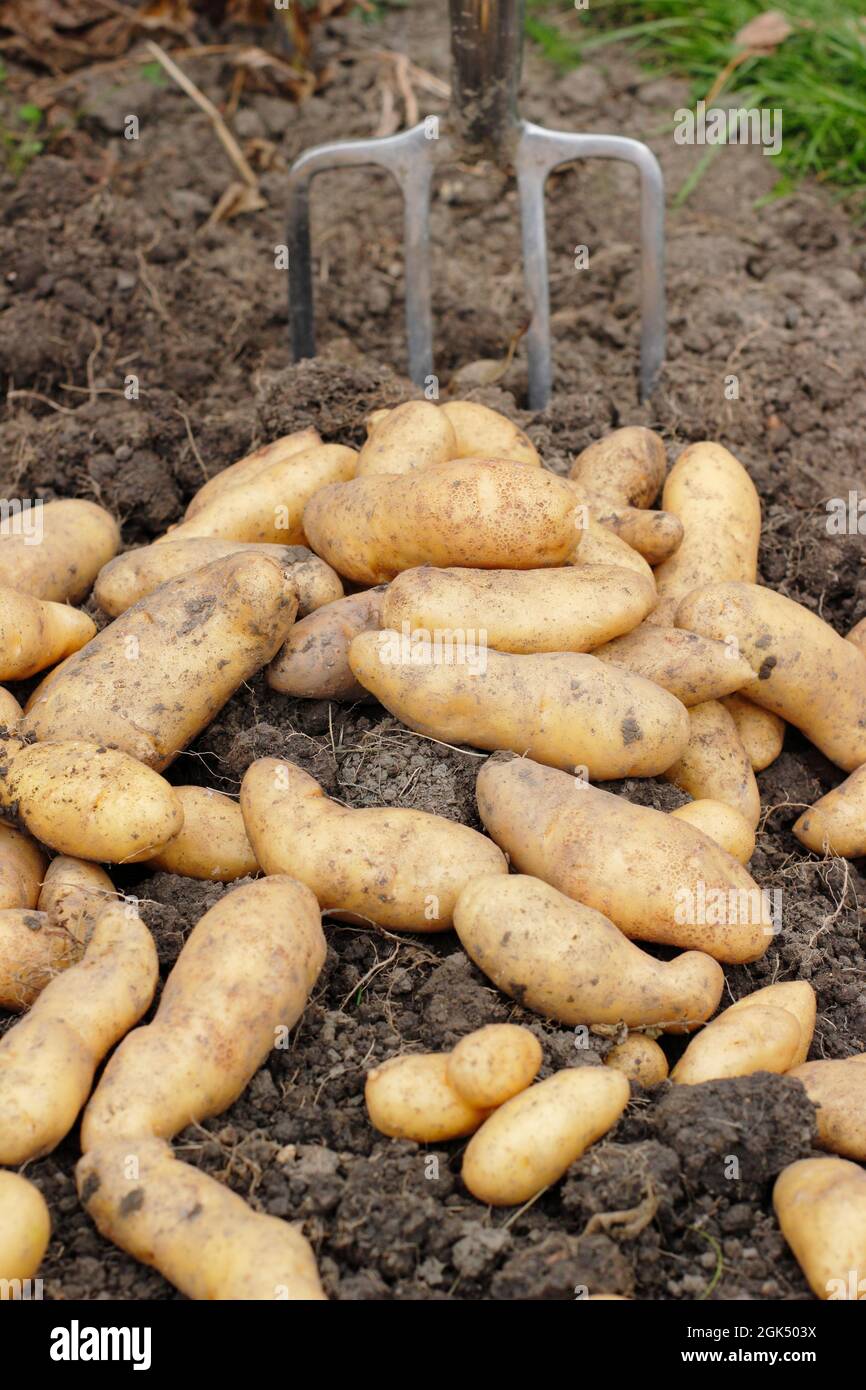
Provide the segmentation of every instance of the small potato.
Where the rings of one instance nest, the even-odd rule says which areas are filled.
[[[820,1300],[866,1300],[866,1172],[856,1164],[840,1158],[819,1158],[798,1161],[783,1169],[774,1186],[773,1203],[781,1230],[814,1293]]]
[[[420,1143],[437,1143],[473,1133],[486,1117],[487,1110],[474,1105],[453,1087],[448,1076],[449,1054],[425,1053],[396,1056],[368,1073],[365,1088],[365,1098],[369,1119],[374,1128],[391,1137],[413,1140]]]
[[[596,519],[643,557],[649,565],[655,567],[674,554],[682,542],[684,532],[682,524],[678,518],[667,512],[629,508],[599,508],[594,511]]]
[[[543,1060],[542,1048],[536,1037],[525,1027],[509,1024],[491,1024],[467,1035],[452,1049],[447,1062],[447,1081],[467,1102],[481,1110],[495,1108],[523,1090],[535,1079]]]
[[[614,566],[632,570],[655,586],[653,571],[645,559],[634,549],[612,531],[590,517],[585,517],[579,508],[577,516],[580,525],[576,532],[579,541],[569,557],[569,563],[578,566]]]
[[[441,413],[449,420],[456,434],[456,449],[453,458],[492,457],[538,467],[541,463],[540,456],[526,434],[510,420],[495,410],[476,402],[456,400],[445,402],[440,408]]]
[[[400,571],[422,565],[528,569],[565,564],[579,538],[575,529],[576,500],[570,484],[547,471],[500,460],[456,461],[414,470],[399,477],[371,476],[321,489],[305,508],[303,525],[311,547],[344,577],[368,587],[392,580]]]
[[[723,697],[721,702],[732,716],[740,738],[755,772],[763,771],[772,764],[782,751],[786,726],[784,719],[737,693]]]
[[[818,1143],[820,1147],[846,1158],[866,1162],[866,1052],[845,1059],[812,1061],[792,1068],[788,1073],[802,1082],[810,1099],[817,1106]]]
[[[699,952],[686,952],[669,962],[658,961],[638,948],[601,913],[572,900],[540,879],[525,875],[507,875],[500,879],[480,877],[469,883],[458,900],[453,923],[469,957],[504,992],[541,1015],[569,1024],[626,1024],[633,1027],[650,1025],[680,1032],[707,1019],[719,1004],[724,978],[718,962]]]
[[[6,1282],[29,1280],[37,1274],[50,1238],[51,1222],[47,1204],[38,1188],[18,1173],[0,1171],[0,1279],[4,1284],[4,1289],[0,1289],[0,1299],[15,1297],[11,1291],[4,1291]]]
[[[297,698],[326,699],[348,702],[370,699],[369,694],[356,680],[349,665],[348,657],[351,641],[362,631],[380,628],[382,602],[385,595],[385,586],[341,598],[321,608],[292,627],[285,643],[267,670],[266,679],[270,688]]]
[[[615,1125],[628,1104],[631,1089],[624,1075],[604,1067],[585,1066],[565,1069],[525,1090],[494,1111],[468,1143],[461,1173],[466,1187],[479,1201],[496,1206],[513,1206],[524,1203],[558,1180],[581,1154]]]
[[[153,868],[201,880],[228,882],[258,873],[258,864],[245,831],[242,813],[237,801],[216,791],[195,786],[177,786],[173,789],[183,811],[183,824],[180,832],[147,861]]]
[[[240,485],[248,486],[261,474],[285,460],[320,446],[323,442],[317,430],[309,427],[284,436],[269,444],[260,447],[240,460],[216,473],[195,493],[186,510],[185,519],[189,519],[201,511],[203,507],[228,490]]]
[[[819,854],[831,854],[849,858],[856,858],[866,855],[866,764],[863,764],[838,786],[822,797],[800,816],[792,829],[802,844]]]
[[[64,604],[43,601],[11,588],[0,587],[0,680],[23,680],[54,664],[83,647],[96,633],[96,625],[85,613]]]
[[[9,732],[13,731],[18,725],[23,717],[23,710],[13,695],[5,687],[0,687],[0,730],[4,729]]]
[[[754,991],[738,1000],[725,1011],[726,1015],[735,1015],[752,1006],[767,1006],[783,1008],[797,1019],[800,1029],[800,1044],[791,1066],[797,1066],[806,1061],[816,1025],[817,1002],[814,988],[807,981],[783,981]]]
[[[389,411],[385,417],[376,423],[358,456],[357,477],[376,474],[402,474],[417,468],[445,462],[457,456],[457,437],[448,417],[442,409],[428,401],[412,400],[397,406]]]
[[[36,544],[23,526],[20,532],[0,537],[0,585],[7,585],[40,600],[76,604],[86,597],[100,568],[117,553],[121,541],[118,523],[104,508],[86,500],[68,499],[47,503],[29,513],[28,525],[41,529],[41,538]]]
[[[748,864],[755,850],[756,837],[754,828],[741,812],[732,806],[710,798],[698,798],[670,812],[672,816],[689,824],[714,841],[742,864]]]
[[[657,601],[652,583],[618,566],[573,566],[525,571],[514,570],[438,569],[427,566],[402,572],[389,585],[382,604],[380,626],[391,630],[434,633],[474,630],[484,633],[486,642],[496,650],[520,654],[544,652],[584,652],[638,625]]]
[[[38,902],[40,890],[47,866],[47,858],[40,846],[28,835],[0,821],[0,910],[20,908],[35,908]]]
[[[629,426],[611,432],[579,453],[573,461],[569,474],[590,502],[640,509],[652,508],[665,480],[666,454],[664,442],[658,434],[644,427]]]
[[[644,622],[628,633],[593,649],[593,655],[652,681],[666,689],[688,707],[719,698],[737,689],[752,678],[753,672],[748,662],[723,643],[712,641],[681,629],[652,626]]]
[[[37,905],[39,911],[47,913],[54,923],[65,928],[83,951],[98,917],[104,908],[116,898],[114,886],[108,874],[95,863],[58,854],[51,862],[45,874]]]
[[[657,1042],[641,1033],[630,1033],[625,1040],[611,1049],[603,1060],[606,1065],[624,1074],[630,1082],[634,1082],[646,1089],[659,1084],[667,1078],[669,1069],[666,1055]]]
[[[314,892],[322,909],[348,920],[375,923],[390,930],[441,931],[451,928],[455,903],[466,884],[478,875],[507,874],[506,859],[491,841],[468,826],[429,813],[405,808],[348,809],[327,797],[315,779],[290,762],[265,757],[252,763],[241,784],[241,807],[251,843],[264,873],[290,874]]]
[[[723,1078],[749,1075],[758,1071],[784,1073],[789,1069],[800,1045],[800,1029],[795,1017],[783,1008],[755,1005],[732,1017],[727,1010],[694,1037],[671,1073],[671,1080],[676,1083],[692,1085]]]
[[[706,585],[691,592],[677,609],[675,625],[717,640],[735,640],[742,655],[751,663],[754,676],[742,689],[742,695],[794,724],[828,757],[849,773],[866,760],[866,657],[815,614],[794,601],[761,585],[732,582]]]
[[[760,795],[750,761],[741,743],[732,717],[718,701],[710,700],[689,708],[690,735],[688,743],[680,757],[665,773],[665,779],[696,799],[708,799],[722,802],[740,812],[753,830],[757,826],[761,813]]]
[[[452,744],[466,743],[491,750],[509,749],[563,769],[585,768],[590,779],[657,775],[679,758],[688,740],[688,713],[678,700],[653,684],[580,652],[513,655],[479,647],[476,633],[465,633],[437,656],[437,633],[415,640],[392,630],[358,635],[350,646],[349,661],[356,678],[397,718],[418,732]]]
[[[75,942],[65,928],[53,923],[47,913],[25,909],[7,909],[0,912],[0,1008],[19,1013],[30,1007],[41,991],[56,974],[68,968],[80,953]]]

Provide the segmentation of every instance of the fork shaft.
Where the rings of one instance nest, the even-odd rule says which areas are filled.
[[[483,157],[493,159],[501,168],[509,165],[519,132],[517,97],[521,71],[525,10],[525,0],[449,0],[451,25],[452,70],[451,129],[458,152],[470,161]]]

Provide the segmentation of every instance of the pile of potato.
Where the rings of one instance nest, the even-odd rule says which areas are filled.
[[[41,541],[0,536],[0,680],[15,683],[45,673],[25,704],[0,685],[0,1007],[23,1014],[0,1040],[0,1164],[13,1168],[54,1148],[82,1115],[78,1192],[100,1231],[194,1298],[323,1298],[314,1255],[303,1235],[174,1157],[173,1136],[230,1106],[304,1008],[326,958],[321,913],[389,931],[456,932],[468,955],[499,989],[542,1018],[617,1034],[615,1047],[540,1079],[542,1047],[530,1028],[498,1024],[464,1037],[450,1053],[396,1055],[367,1076],[369,1120],[384,1134],[429,1144],[471,1135],[462,1160],[465,1186],[480,1202],[509,1206],[533,1199],[620,1119],[634,1083],[652,1087],[669,1076],[664,1035],[692,1035],[669,1077],[684,1086],[761,1071],[798,1076],[817,1108],[821,1156],[783,1170],[773,1196],[780,1225],[818,1298],[866,1277],[866,1053],[810,1063],[816,995],[805,981],[778,981],[719,1011],[727,965],[758,960],[780,926],[748,868],[762,811],[755,774],[777,758],[790,722],[849,776],[798,819],[794,832],[808,851],[866,855],[866,618],[845,639],[803,606],[756,583],[761,504],[745,468],[718,443],[689,446],[667,475],[664,442],[648,428],[621,428],[577,455],[567,479],[544,467],[531,441],[508,420],[478,403],[413,401],[372,415],[362,450],[326,443],[310,428],[276,441],[212,477],[193,498],[182,521],[152,545],[122,553],[118,525],[100,506],[70,499],[43,506]],[[420,810],[346,808],[289,760],[260,758],[246,770],[238,800],[163,775],[245,680],[264,668],[271,689],[297,698],[379,702],[412,731],[491,752],[476,781],[482,832]],[[225,884],[245,878],[195,925],[147,1023],[159,973],[152,935],[102,866],[134,863]],[[0,1172],[0,1278],[26,1278],[38,1269],[51,1229],[44,1201],[20,1175]],[[670,815],[638,805],[596,784],[625,777],[664,777],[691,799]],[[111,621],[99,632],[78,605],[90,594]],[[639,943],[680,948],[663,961]]]

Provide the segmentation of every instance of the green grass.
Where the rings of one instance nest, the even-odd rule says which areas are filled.
[[[561,71],[572,68],[612,43],[627,43],[657,74],[674,73],[692,79],[692,101],[707,97],[723,73],[727,75],[715,95],[736,93],[738,105],[782,110],[783,146],[776,159],[781,193],[808,174],[850,193],[866,208],[866,9],[860,0],[774,0],[773,4],[750,0],[592,0],[588,10],[577,11],[564,0],[554,7],[549,0],[528,0],[527,32]],[[733,38],[744,25],[771,7],[783,12],[796,29],[772,54],[748,57],[731,70],[727,67],[738,51]]]

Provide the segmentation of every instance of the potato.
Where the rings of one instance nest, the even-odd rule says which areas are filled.
[[[714,841],[742,864],[748,864],[755,850],[756,837],[755,830],[742,813],[733,806],[710,798],[699,798],[675,809],[670,815],[692,826]]]
[[[235,463],[222,469],[206,481],[193,496],[185,512],[185,520],[193,517],[218,496],[239,485],[247,486],[259,476],[277,464],[321,445],[322,441],[317,429],[309,427],[289,434],[259,448]]]
[[[436,1143],[473,1133],[487,1116],[487,1110],[474,1105],[452,1086],[448,1078],[448,1053],[402,1054],[392,1058],[368,1073],[365,1086],[365,1098],[369,1119],[374,1128],[390,1137],[413,1140],[420,1143]]]
[[[468,628],[485,634],[485,641],[496,650],[520,654],[544,652],[584,652],[638,625],[657,601],[653,585],[622,567],[580,566],[523,571],[517,570],[438,569],[426,566],[402,572],[389,585],[382,604],[380,627],[401,631],[451,632]]]
[[[667,512],[629,508],[599,508],[595,509],[594,515],[599,522],[641,555],[652,566],[656,566],[674,554],[681,544],[684,532],[682,524],[678,518]]]
[[[0,729],[5,729],[10,732],[15,729],[23,717],[23,710],[14,696],[5,687],[0,687]]]
[[[457,456],[457,436],[448,418],[440,408],[428,401],[412,400],[392,408],[384,418],[376,422],[358,456],[357,477],[379,474],[403,474],[413,469],[447,461]]]
[[[45,874],[37,905],[39,911],[47,913],[53,922],[67,929],[82,951],[102,910],[116,898],[114,886],[108,874],[96,864],[78,858],[59,855],[50,862]]]
[[[570,1025],[626,1023],[630,1028],[651,1024],[677,1032],[703,1021],[717,1008],[725,977],[716,961],[699,952],[687,952],[666,963],[640,950],[601,913],[574,901],[539,879],[522,874],[498,878],[478,877],[467,885],[460,897],[453,917],[457,933],[469,957],[500,989],[537,1013]]]
[[[817,853],[838,855],[849,859],[866,855],[866,764],[862,764],[838,786],[822,797],[798,818],[793,828],[795,834],[802,844]]]
[[[330,484],[354,478],[358,455],[356,450],[344,446],[322,444],[277,460],[255,473],[217,491],[188,517],[153,543],[159,545],[199,537],[287,545],[306,545],[302,521],[304,507],[317,491]]]
[[[73,963],[76,955],[75,943],[66,929],[52,922],[48,914],[35,910],[19,908],[0,911],[0,1008],[15,1012],[26,1010],[53,976]]]
[[[585,449],[574,458],[569,475],[591,503],[645,509],[652,507],[663,485],[666,467],[666,454],[664,442],[658,434],[644,427],[628,426],[611,432]]]
[[[458,633],[437,652],[435,632],[431,643],[385,630],[360,634],[350,645],[349,662],[355,677],[397,718],[414,730],[452,744],[467,743],[490,750],[509,749],[561,768],[586,767],[588,776],[597,779],[656,775],[677,759],[688,741],[688,712],[675,698],[646,680],[577,652],[515,655],[475,648],[474,633],[464,642]]]
[[[168,1144],[152,1138],[137,1137],[106,1144],[84,1155],[75,1170],[80,1198],[101,1234],[139,1261],[153,1267],[190,1299],[202,1301],[277,1300],[324,1300],[313,1251],[300,1230],[281,1219],[253,1211],[241,1197],[205,1173],[175,1159]]]
[[[183,811],[183,824],[178,834],[147,861],[153,868],[196,879],[227,882],[258,873],[258,864],[247,837],[240,807],[232,798],[213,790],[195,786],[178,786],[173,789]]]
[[[165,584],[109,625],[45,687],[39,690],[19,730],[40,740],[82,739],[109,744],[161,772],[212,719],[239,686],[272,658],[285,639],[297,609],[298,591],[289,571],[268,557],[253,552],[231,555]]]
[[[784,720],[777,715],[739,694],[735,693],[724,697],[721,702],[732,716],[740,738],[755,772],[765,770],[778,757],[782,750],[786,725]]]
[[[349,645],[358,632],[381,627],[381,609],[386,587],[381,586],[342,598],[317,610],[292,628],[285,643],[267,670],[266,677],[270,688],[297,698],[329,699],[347,702],[370,699],[369,694],[356,680],[348,664]]]
[[[158,979],[157,949],[148,929],[128,904],[112,903],[98,915],[84,958],[48,983],[23,1019],[4,1034],[0,1043],[0,1164],[17,1165],[52,1151],[72,1127],[91,1090],[96,1068],[108,1052],[139,1020],[151,1004]]]
[[[524,432],[505,416],[477,402],[456,400],[445,402],[439,409],[452,426],[456,436],[456,450],[452,457],[460,458],[475,457],[492,457],[537,466],[542,462],[535,447]]]
[[[61,603],[79,603],[86,597],[100,568],[116,554],[120,545],[120,530],[116,521],[106,510],[92,502],[78,499],[66,499],[43,504],[38,512],[33,508],[28,518],[28,524],[41,527],[41,539],[36,544],[25,533],[5,534],[0,538],[0,585],[7,585],[37,599]]]
[[[630,1033],[623,1042],[614,1046],[605,1057],[604,1064],[622,1073],[629,1080],[647,1089],[659,1084],[667,1078],[669,1069],[666,1055],[657,1042],[642,1033]]]
[[[558,1180],[581,1154],[615,1125],[630,1101],[629,1081],[618,1072],[601,1067],[585,1066],[565,1069],[521,1092],[495,1111],[471,1139],[465,1151],[462,1170],[463,1183],[478,1200],[493,1206],[521,1205]]]
[[[753,830],[757,825],[761,814],[760,796],[751,763],[740,740],[732,717],[718,701],[711,700],[693,706],[689,709],[690,735],[688,743],[680,758],[664,773],[667,780],[696,799],[706,798],[724,803],[739,811]]]
[[[601,660],[614,664],[652,681],[666,689],[688,707],[710,700],[715,700],[737,689],[752,678],[752,669],[748,662],[723,643],[712,641],[681,629],[656,627],[643,622],[631,631],[594,649],[592,654]]]
[[[21,1281],[31,1279],[37,1274],[50,1238],[51,1222],[48,1208],[39,1189],[18,1173],[0,1172],[0,1281]],[[16,1297],[10,1290],[9,1294],[0,1291],[0,1298]]]
[[[797,1019],[800,1029],[800,1045],[791,1065],[796,1066],[804,1063],[808,1055],[815,1029],[817,1005],[815,990],[807,981],[785,981],[766,986],[740,998],[725,1011],[727,1015],[733,1015],[753,1006],[768,1006],[784,1008]]]
[[[866,616],[858,621],[847,635],[847,640],[851,642],[866,656]]]
[[[671,1081],[682,1084],[696,1084],[717,1079],[748,1075],[758,1071],[782,1073],[789,1069],[800,1042],[800,1030],[796,1019],[786,1009],[769,1006],[754,1006],[734,1018],[726,1011],[694,1037],[671,1073]]]
[[[30,836],[0,821],[0,910],[19,908],[36,908],[48,860],[43,851]]]
[[[694,828],[661,812],[638,805],[555,770],[524,759],[497,755],[487,761],[478,775],[476,793],[482,822],[518,871],[539,877],[575,900],[604,914],[630,938],[697,949],[727,963],[742,963],[763,956],[773,936],[773,922],[764,896],[742,865]]]
[[[660,600],[649,621],[660,626],[684,626],[674,622],[678,602],[699,586],[731,580],[755,583],[761,520],[760,500],[748,472],[728,450],[716,443],[704,442],[691,445],[678,458],[665,483],[661,505],[681,520],[685,534],[679,549],[654,572]]]
[[[616,566],[632,570],[656,587],[653,570],[643,557],[632,547],[606,527],[589,517],[585,517],[579,508],[576,518],[580,525],[576,532],[578,539],[576,546],[569,557],[569,563],[578,566]]]
[[[265,757],[252,763],[241,784],[241,806],[249,838],[261,866],[267,874],[288,873],[311,888],[323,910],[349,920],[374,923],[392,930],[443,931],[451,927],[456,900],[467,883],[477,875],[508,874],[505,858],[492,842],[472,828],[435,815],[407,808],[348,809],[327,797],[315,779],[290,762]]]
[[[84,1114],[81,1143],[85,1151],[108,1140],[146,1136],[169,1138],[186,1125],[220,1113],[237,1099],[274,1045],[283,1040],[301,1015],[325,959],[326,947],[316,900],[304,886],[285,876],[276,876],[231,890],[197,922],[166,981],[153,1022],[128,1034],[110,1060]]]
[[[322,488],[305,507],[303,526],[312,548],[342,575],[358,584],[370,586],[389,581],[403,570],[427,563],[442,566],[530,569],[564,564],[577,543],[574,491],[567,482],[543,470],[499,460],[457,461],[417,469],[400,477],[371,476]]]
[[[182,830],[183,808],[173,789],[160,775],[125,753],[97,744],[75,739],[26,745],[8,763],[0,780],[0,804],[16,806],[19,818],[35,837],[64,855],[101,862],[134,863],[146,860]]]
[[[84,646],[96,634],[96,625],[85,613],[64,604],[43,601],[11,588],[0,587],[0,680],[23,680],[54,664]]]
[[[235,553],[252,551],[269,556],[290,573],[297,586],[299,595],[298,614],[303,616],[342,597],[343,585],[333,570],[304,546],[272,545],[207,538],[195,538],[186,540],[167,541],[127,551],[113,560],[100,571],[94,590],[94,597],[100,608],[111,617],[117,617],[164,583],[190,573],[214,561]]]
[[[866,1162],[866,1052],[843,1059],[813,1061],[792,1068],[788,1073],[802,1082],[810,1099],[817,1106],[818,1143],[820,1147],[846,1158]]]
[[[822,1300],[866,1300],[866,1171],[849,1161],[837,1157],[800,1160],[783,1169],[774,1186],[773,1203],[781,1230],[815,1295]]]
[[[523,1090],[535,1079],[543,1060],[541,1043],[526,1027],[510,1024],[491,1024],[469,1033],[458,1042],[448,1057],[447,1080],[463,1099],[481,1110],[495,1108]]]
[[[765,587],[746,583],[719,583],[695,589],[678,607],[675,625],[718,640],[734,639],[754,671],[753,679],[743,686],[741,694],[796,726],[833,761],[849,772],[866,760],[866,659],[856,646],[838,635],[826,622],[796,602]]]

